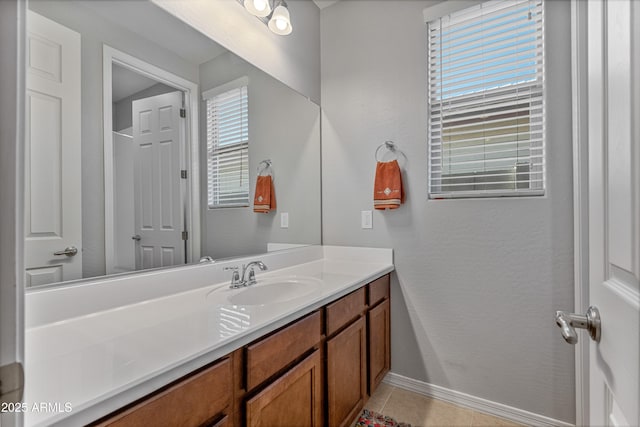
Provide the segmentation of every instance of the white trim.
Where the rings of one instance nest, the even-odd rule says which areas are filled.
[[[581,0],[571,0],[571,35],[572,113],[573,177],[574,246],[574,313],[584,313],[589,305],[588,275],[589,271],[588,230],[589,223],[588,214],[588,151],[587,142],[588,130],[587,126],[588,116],[586,68],[587,51],[587,23],[586,6]],[[589,339],[580,339],[575,348],[575,377],[576,425],[589,425]]]
[[[190,201],[187,205],[187,210],[185,217],[189,238],[187,245],[187,262],[197,262],[200,257],[200,218],[199,157],[199,116],[198,85],[130,55],[103,44],[103,121],[105,213],[105,262],[107,275],[113,273],[114,248],[113,235],[114,224],[113,207],[113,170],[112,95],[112,64],[116,64],[182,91],[185,95],[185,107],[190,120],[186,127],[186,150],[183,165],[188,165],[190,175],[189,180],[190,185],[187,189],[187,196]]]
[[[386,376],[383,380],[384,383],[432,398],[440,400],[473,410],[527,425],[544,426],[573,427],[575,425],[534,413],[460,392],[406,377],[390,372]]]
[[[213,98],[218,95],[231,90],[239,88],[243,86],[249,86],[249,76],[244,76],[231,81],[202,92],[202,99],[206,101]]]

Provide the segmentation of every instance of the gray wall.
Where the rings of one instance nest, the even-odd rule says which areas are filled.
[[[128,128],[132,126],[132,101],[176,91],[176,89],[161,83],[158,83],[150,87],[125,98],[113,104],[112,115],[113,113],[113,131],[119,131]]]
[[[343,1],[321,11],[323,182],[323,244],[393,247],[396,269],[392,283],[392,372],[567,422],[575,421],[573,348],[563,341],[553,321],[554,310],[573,306],[572,183],[570,47],[570,2],[549,0],[546,13],[547,107],[547,193],[546,197],[427,201],[426,31],[422,11],[432,2],[399,0],[391,1]],[[408,202],[396,211],[374,212],[372,230],[360,229],[360,210],[371,210],[375,148],[386,139],[394,140],[409,159],[404,174]]]
[[[224,47],[316,102],[320,104],[320,10],[311,0],[291,0],[287,2],[292,19],[293,31],[290,35],[280,36],[273,33],[260,21],[250,14],[235,0],[195,1],[151,0],[208,36]]]
[[[208,209],[206,185],[207,179],[206,158],[206,103],[201,104],[201,197],[203,209],[202,214],[202,255],[209,255],[215,258],[266,252],[268,242],[285,243],[319,244],[321,239],[320,166],[320,108],[306,98],[232,53],[228,52],[200,66],[201,90],[205,91],[243,76],[248,76],[250,207]],[[259,214],[253,212],[253,199],[258,163],[265,159],[272,159],[277,207],[275,213]],[[280,212],[289,212],[289,229],[280,228]]]
[[[105,275],[104,230],[104,197],[103,123],[102,43],[106,44],[194,82],[198,83],[198,66],[187,62],[168,50],[104,19],[87,9],[69,1],[41,0],[32,0],[28,3],[30,9],[76,31],[81,34],[82,76],[82,161],[83,271],[83,277]]]

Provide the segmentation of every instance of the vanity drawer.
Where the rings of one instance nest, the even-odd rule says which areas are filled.
[[[362,314],[365,308],[365,288],[363,287],[343,297],[337,301],[327,306],[326,307],[326,332],[327,336],[331,335],[342,327]]]
[[[385,298],[389,298],[390,288],[390,278],[389,274],[388,274],[372,282],[368,285],[369,291],[368,305],[372,307]]]
[[[107,426],[122,427],[126,426],[161,425],[200,426],[224,413],[231,403],[232,383],[231,360],[227,358],[217,364],[176,383],[168,388],[117,414],[97,424],[99,426]]]
[[[321,319],[320,312],[316,311],[310,315],[279,331],[274,334],[251,345],[246,348],[247,384],[247,391],[252,389],[301,356],[308,350],[320,342],[321,336]]]

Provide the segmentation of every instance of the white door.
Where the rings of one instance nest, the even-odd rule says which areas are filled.
[[[81,159],[81,67],[80,34],[29,10],[27,18],[26,63],[25,169],[25,287],[82,278]]]
[[[588,85],[589,106],[588,127],[589,151],[589,303],[599,308],[602,324],[600,343],[591,342],[589,355],[590,363],[589,393],[590,397],[590,425],[623,426],[640,426],[639,408],[640,404],[640,294],[639,289],[640,267],[640,42],[640,2],[632,0],[608,0],[588,3]],[[580,339],[589,339],[584,334]]]
[[[180,116],[180,110],[182,106],[182,93],[178,91],[139,100],[133,101],[133,137],[135,153],[134,172],[135,224],[136,236],[136,269],[143,269],[181,264],[185,264],[185,243],[182,238],[184,229],[184,204],[181,190],[182,140],[184,125]]]

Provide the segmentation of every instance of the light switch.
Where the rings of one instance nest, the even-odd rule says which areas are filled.
[[[368,210],[361,212],[361,227],[364,229],[372,229],[372,211]]]
[[[281,228],[288,228],[289,224],[289,217],[287,212],[283,212],[282,214],[281,212]]]

